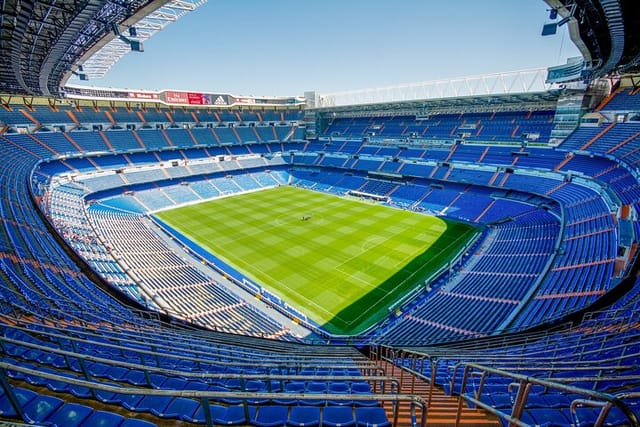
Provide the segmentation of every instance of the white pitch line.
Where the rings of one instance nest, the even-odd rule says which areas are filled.
[[[396,289],[413,277],[417,273],[417,269],[409,276],[404,280],[396,285],[393,289],[388,292],[385,292],[385,295],[389,295],[390,293],[394,293]],[[368,308],[358,316],[349,322],[344,321],[351,326],[352,323],[360,319],[364,315],[371,311],[371,309],[376,306],[374,305]],[[444,249],[446,249],[453,245],[456,242],[462,238],[462,236],[459,236],[448,244]],[[411,257],[412,256],[408,256],[405,260]]]

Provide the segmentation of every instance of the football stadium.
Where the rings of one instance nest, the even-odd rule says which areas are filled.
[[[640,426],[640,284],[637,252],[640,231],[640,8],[630,0],[541,0],[547,9],[541,37],[565,30],[581,55],[553,67],[389,88],[287,96],[245,96],[224,92],[104,88],[83,83],[100,78],[129,51],[144,51],[144,42],[172,22],[198,10],[203,0],[65,1],[5,1],[0,5],[0,425],[147,427],[151,426],[240,425],[261,427],[588,426]]]

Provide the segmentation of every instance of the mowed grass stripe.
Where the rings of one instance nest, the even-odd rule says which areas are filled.
[[[439,254],[458,238],[446,237],[449,224],[438,218],[292,187],[279,187],[271,189],[224,198],[159,213],[158,217],[292,305],[333,333],[350,334],[361,331],[386,315],[386,308],[447,259],[425,270],[424,266],[437,257],[428,249],[435,244],[435,252]],[[465,231],[474,229],[465,225]],[[424,258],[416,263],[416,258]]]
[[[379,321],[388,315],[388,307],[392,306],[401,297],[429,278],[437,270],[448,263],[451,258],[456,255],[475,234],[475,229],[468,224],[446,221],[448,225],[446,232],[427,250],[415,258],[407,265],[390,278],[380,285],[373,291],[354,303],[338,314],[338,318],[349,318],[354,320],[354,324],[361,325],[362,329],[356,327],[352,329],[346,326],[341,326],[343,331],[351,330],[355,333],[361,332],[367,327]],[[341,327],[336,321],[324,328],[338,334]]]

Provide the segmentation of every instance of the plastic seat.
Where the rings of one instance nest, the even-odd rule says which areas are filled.
[[[23,346],[14,344],[12,343],[5,343],[4,345],[4,349],[5,353],[11,356],[16,357],[22,357],[22,356],[27,350],[27,348]]]
[[[180,371],[193,371],[198,369],[198,364],[195,362],[191,360],[181,360],[179,361],[178,361],[175,368]],[[193,354],[189,356],[191,357],[195,357]]]
[[[105,372],[106,377],[113,381],[123,381],[126,376],[129,372],[129,369],[122,367],[118,366],[114,366],[109,369]]]
[[[283,389],[283,392],[288,393],[302,393],[304,392],[306,388],[306,384],[304,382],[298,381],[292,381],[294,382],[290,382],[286,383]]]
[[[278,392],[282,391],[282,385],[281,381],[277,380],[270,380],[272,381],[267,381],[266,386],[268,392]]]
[[[324,382],[310,382],[307,386],[306,390],[305,395],[322,394],[327,393],[327,384]],[[320,399],[300,399],[298,404],[305,405],[309,405],[313,406],[314,405],[323,406],[326,404],[326,400]]]
[[[171,401],[164,411],[164,418],[180,419],[192,422],[193,417],[196,411],[200,405],[198,401],[190,398],[177,397]]]
[[[235,425],[246,424],[255,417],[256,408],[253,406],[236,405],[234,406],[228,406],[224,412],[220,414],[214,419],[214,423],[224,425]]]
[[[171,396],[147,395],[136,406],[136,411],[143,412],[150,412],[155,415],[160,417],[164,417],[164,412],[173,399],[173,397]]]
[[[77,427],[83,424],[84,421],[93,413],[93,409],[87,406],[75,403],[67,403],[62,406],[45,421],[48,423],[52,423],[53,425],[69,427]]]
[[[353,382],[351,385],[351,392],[354,393],[368,394],[373,392],[372,391],[371,387],[368,382],[363,381],[359,381],[357,382]]]
[[[205,408],[200,404],[195,411],[191,417],[183,413],[183,420],[194,423],[202,424],[207,422],[205,412]],[[218,418],[221,418],[226,410],[226,407],[220,405],[214,404],[209,404],[209,410],[211,415],[211,419],[214,420]]]
[[[46,353],[36,349],[27,349],[20,355],[23,359],[32,361],[36,361],[46,355]]]
[[[210,386],[203,382],[197,381],[188,381],[185,385],[184,390],[190,390],[201,391],[208,390]]]
[[[169,378],[165,375],[154,373],[150,373],[149,375],[149,379],[152,387],[157,388],[161,388],[165,381]]]
[[[346,427],[355,426],[356,422],[353,415],[353,411],[351,407],[341,406],[328,406],[323,408],[322,421],[322,426],[337,427]]]
[[[550,409],[544,409],[527,409],[522,412],[521,420],[529,424],[547,427],[571,427],[572,425],[571,416],[568,410]]]
[[[45,384],[48,389],[57,392],[69,392],[72,384],[58,380],[51,379],[47,379],[46,384]],[[74,376],[66,373],[60,373],[56,372],[56,374],[69,378],[78,379]]]
[[[285,384],[283,388],[282,393],[304,393],[306,388],[304,382],[294,381],[296,382],[290,382]],[[282,405],[294,405],[299,403],[299,400],[283,396],[282,398],[274,399],[274,403]]]
[[[315,427],[319,425],[320,421],[320,408],[311,406],[292,406],[287,424],[294,427]]]
[[[43,364],[50,365],[57,368],[67,368],[67,363],[63,356],[51,353],[44,353],[37,359],[38,363]]]
[[[333,394],[341,394],[350,395],[350,389],[348,383],[344,382],[330,382],[328,389],[328,393]],[[327,404],[333,405],[348,406],[353,404],[353,400],[349,399],[345,400],[339,400],[329,400]]]
[[[183,379],[177,378],[169,378],[162,384],[160,388],[162,389],[171,390],[183,390],[187,384],[187,381]]]
[[[234,405],[241,404],[243,399],[230,397],[225,397],[223,398],[216,398],[217,401],[224,403],[228,405]],[[208,387],[208,391],[225,392],[232,392],[232,390],[228,389],[228,388],[215,385],[212,385]]]
[[[288,407],[284,406],[262,406],[258,409],[256,417],[250,423],[259,427],[274,427],[287,425],[286,424],[288,417]]]
[[[148,385],[146,377],[144,371],[136,369],[130,369],[122,379],[130,384],[137,386],[144,386]]]
[[[245,383],[244,391],[251,392],[266,392],[267,390],[267,385],[264,381],[256,380],[247,380]]]
[[[121,404],[122,400],[125,395],[123,394],[119,394],[114,392],[96,389],[95,394],[96,399],[102,403],[115,404]],[[118,386],[117,384],[108,383],[104,383],[105,385]]]
[[[257,380],[248,380],[245,384],[245,391],[249,392],[258,393],[263,393],[268,392],[268,385],[265,381]],[[261,397],[252,397],[246,400],[249,405],[263,405],[269,403],[270,399],[265,398]]]
[[[229,379],[224,382],[224,386],[230,389],[235,390],[241,390],[243,381],[239,378],[232,378],[230,379]]]
[[[38,394],[31,390],[17,387],[13,389],[13,391],[15,396],[20,405],[23,407],[32,400],[36,398]],[[13,417],[17,415],[17,414],[5,392],[0,397],[0,417]]]
[[[545,395],[533,393],[530,393],[526,400],[525,407],[526,409],[547,408],[553,408],[555,405],[549,402]],[[560,407],[565,406],[569,406],[567,405],[561,405]]]
[[[25,374],[24,380],[28,383],[32,385],[41,386],[46,386],[50,382],[57,382],[54,380],[50,380],[36,374]],[[48,373],[53,374],[57,374],[57,371],[49,368],[36,368],[40,372]]]
[[[44,395],[39,395],[23,406],[24,417],[26,422],[33,423],[42,423],[61,406],[65,403],[60,399],[55,397]]]
[[[106,377],[108,370],[109,372],[110,366],[102,363],[89,363],[87,367],[87,370],[90,375],[98,377]]]
[[[389,427],[391,424],[388,419],[384,408],[380,407],[360,407],[355,409],[355,413],[356,423],[358,427]]]
[[[20,380],[24,380],[26,375],[24,373],[9,369],[6,370],[6,375],[10,378]],[[33,369],[37,369],[38,368],[34,365],[29,363],[20,363],[20,366]],[[3,358],[2,361],[8,363],[12,364],[16,364],[16,361],[12,359]]]
[[[543,394],[538,397],[542,398],[547,403],[546,407],[551,408],[562,408],[569,407],[572,399],[567,395],[559,393],[546,393],[548,394]],[[527,398],[527,403],[532,396],[530,395],[528,399]]]
[[[492,393],[482,397],[482,401],[488,404],[492,407],[497,409],[504,410],[512,407],[513,405],[512,396],[508,393]]]
[[[95,411],[83,422],[82,426],[91,427],[107,427],[120,426],[125,419],[125,417],[121,415],[110,412],[104,411]]]
[[[93,398],[94,396],[92,391],[91,388],[84,386],[72,384],[69,384],[68,388],[68,392],[70,392],[73,396],[81,398]]]
[[[146,397],[140,394],[117,394],[117,398],[120,404],[127,409],[133,411],[139,411],[136,409],[141,401]]]
[[[351,384],[351,395],[365,395],[371,396],[373,393],[370,385],[366,382],[362,381],[363,382],[355,382]],[[378,400],[366,400],[358,399],[354,396],[353,405],[360,407],[366,406],[371,407],[381,406]]]

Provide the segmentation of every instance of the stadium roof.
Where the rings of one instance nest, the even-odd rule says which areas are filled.
[[[3,0],[0,4],[0,94],[60,96],[60,88],[73,73],[86,77],[100,77],[130,49],[141,50],[143,41],[190,10],[194,10],[207,0],[37,0],[33,1]],[[558,25],[568,24],[574,42],[583,54],[584,63],[567,65],[567,69],[576,70],[573,74],[559,70],[555,75],[561,81],[592,79],[615,73],[640,72],[640,11],[635,0],[545,0],[560,18]]]
[[[319,107],[314,110],[324,115],[329,114],[334,117],[359,117],[364,116],[368,117],[379,116],[412,115],[427,116],[431,114],[470,112],[483,111],[519,111],[525,109],[554,109],[560,94],[560,90],[550,90],[537,92],[505,94],[450,97],[408,101],[380,102],[368,104],[346,104],[338,106]]]
[[[318,95],[315,105],[319,109],[337,107],[361,105],[373,105],[384,104],[387,109],[396,105],[432,106],[471,107],[480,104],[486,106],[486,102],[492,102],[502,104],[513,102],[534,101],[543,101],[545,97],[551,97],[543,93],[557,88],[559,86],[545,82],[546,69],[536,69],[439,80],[427,82],[322,94]]]
[[[91,80],[103,77],[112,66],[126,54],[133,50],[138,50],[142,51],[142,43],[171,23],[176,21],[188,12],[193,11],[208,0],[172,0],[158,7],[155,3],[150,4],[149,9],[153,9],[140,19],[139,14],[120,24],[124,27],[135,28],[135,39],[140,45],[135,49],[131,45],[130,40],[126,35],[118,37],[114,35],[105,39],[104,43],[100,43],[80,58],[79,62],[82,68],[82,77]]]
[[[640,8],[635,0],[545,0],[548,5],[557,12],[560,19],[556,24],[561,25],[568,24],[572,40],[581,52],[584,58],[583,70],[575,76],[581,79],[592,79],[605,76],[611,73],[632,73],[640,71]]]
[[[120,43],[120,49],[110,49],[107,55],[112,65],[127,51],[143,38],[162,28],[162,26],[180,16],[180,11],[191,10],[202,3],[189,0],[67,0],[62,2],[53,0],[30,1],[4,0],[0,5],[0,93],[31,95],[58,96],[61,87],[82,62],[100,51],[116,38]],[[135,26],[138,22],[142,22],[139,35],[127,32],[130,27]],[[106,61],[101,69],[104,73],[109,68]],[[122,29],[126,34],[119,34]]]

